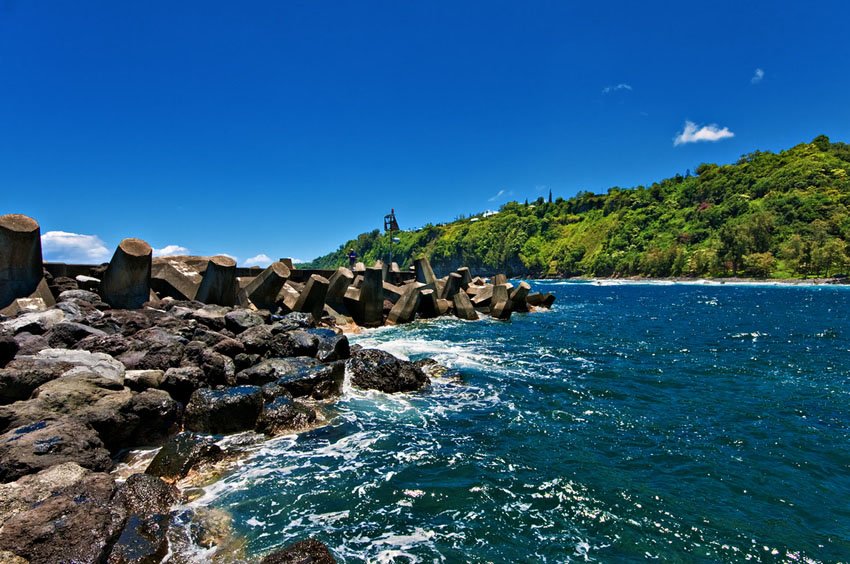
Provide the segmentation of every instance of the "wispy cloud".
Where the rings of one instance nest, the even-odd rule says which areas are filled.
[[[244,264],[247,266],[260,266],[265,268],[270,265],[274,261],[267,255],[262,253],[247,259]]]
[[[494,202],[500,199],[505,196],[511,196],[513,195],[513,191],[509,191],[504,189],[500,189],[496,194],[487,200],[489,202]]]
[[[753,76],[751,79],[751,84],[759,84],[763,79],[765,74],[764,70],[760,68],[756,68]]]
[[[157,249],[153,249],[153,256],[158,257],[162,257],[184,255],[189,255],[190,253],[189,249],[185,247],[177,245],[168,245],[164,247]]]
[[[43,234],[41,238],[44,257],[46,261],[72,263],[95,264],[107,261],[112,255],[103,242],[98,236],[58,231],[50,231]]]
[[[607,94],[618,91],[632,91],[633,89],[631,85],[625,83],[621,83],[613,86],[606,86],[602,91],[603,94]]]
[[[734,137],[734,133],[726,127],[721,128],[715,124],[711,124],[700,127],[692,121],[686,121],[683,131],[678,134],[674,139],[674,146],[690,143],[703,142],[715,142],[724,139]]]

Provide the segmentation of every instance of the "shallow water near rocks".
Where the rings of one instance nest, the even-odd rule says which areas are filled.
[[[436,379],[426,393],[392,396],[347,388],[328,427],[269,441],[246,458],[227,477],[208,488],[197,503],[228,510],[237,532],[246,536],[248,554],[259,555],[310,535],[321,539],[342,562],[535,562],[661,560],[688,562],[743,561],[838,561],[850,556],[850,312],[850,290],[840,287],[813,287],[633,284],[612,286],[588,283],[534,282],[534,288],[558,295],[552,312],[514,315],[511,322],[441,320],[367,332],[353,341],[414,359],[431,356],[463,377]]]

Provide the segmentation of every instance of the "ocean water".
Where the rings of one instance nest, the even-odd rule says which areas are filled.
[[[559,298],[551,312],[515,315],[510,322],[441,320],[367,332],[353,341],[413,359],[431,357],[451,368],[454,376],[435,380],[428,392],[398,396],[347,389],[327,428],[268,441],[198,502],[230,511],[237,532],[247,537],[250,554],[258,555],[311,535],[323,540],[342,562],[624,562],[656,559],[671,562],[774,562],[850,561],[850,290],[844,288],[689,284],[683,285],[534,282],[535,289],[554,292]]]

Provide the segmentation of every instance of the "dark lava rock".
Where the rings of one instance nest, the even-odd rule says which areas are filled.
[[[147,474],[160,477],[166,480],[175,480],[185,477],[192,470],[204,464],[220,460],[223,456],[222,450],[211,438],[187,432],[183,432],[176,435],[166,442],[151,462],[145,472]]]
[[[111,355],[116,358],[130,349],[142,345],[138,342],[127,338],[120,334],[113,334],[109,335],[91,335],[84,338],[75,344],[73,348],[77,350],[86,350],[92,352],[100,352]]]
[[[238,372],[249,368],[261,362],[263,359],[260,355],[254,354],[240,353],[233,357],[235,366]]]
[[[83,339],[90,336],[102,336],[106,334],[102,331],[80,323],[64,321],[53,326],[46,335],[47,340],[51,347],[56,348],[71,348],[78,342]]]
[[[14,338],[19,348],[18,352],[16,356],[33,355],[37,354],[40,351],[51,347],[50,346],[46,338],[42,335],[35,335],[28,332],[17,333]]]
[[[106,311],[101,319],[93,322],[93,326],[104,329],[107,333],[119,333],[125,336],[131,336],[142,330],[148,329],[154,325],[152,310],[128,310],[119,309]]]
[[[133,474],[127,478],[125,482],[119,486],[113,501],[123,505],[128,514],[134,514],[144,517],[168,513],[172,505],[179,501],[179,492],[175,486],[167,483],[158,477],[150,474]]]
[[[309,357],[315,357],[319,348],[319,341],[318,337],[302,330],[295,330],[287,332],[275,334],[271,340],[266,355],[270,358],[280,358],[304,356]]]
[[[262,386],[262,391],[265,402],[267,403],[271,402],[280,397],[291,399],[292,395],[285,387],[276,381],[274,381]]]
[[[429,384],[429,379],[421,369],[412,362],[400,360],[387,352],[375,349],[363,349],[353,354],[352,358],[346,362],[351,375],[351,383],[359,388],[374,389],[387,393],[406,392],[420,390]]]
[[[114,480],[107,474],[93,473],[54,495],[16,514],[6,521],[0,533],[0,549],[7,550],[34,563],[93,563],[102,562],[108,553],[108,547],[121,529],[126,517],[123,506],[109,503],[115,488]]]
[[[196,366],[187,366],[185,367],[169,368],[165,373],[160,389],[164,390],[170,394],[174,399],[184,404],[188,402],[191,395],[195,390],[210,385],[202,369]]]
[[[238,335],[238,339],[243,345],[246,353],[252,354],[265,355],[269,349],[273,337],[270,327],[262,325],[249,328]]]
[[[225,337],[212,346],[212,350],[217,353],[219,353],[231,358],[234,358],[239,355],[244,353],[245,349],[243,343],[233,338],[229,338]]]
[[[292,544],[281,550],[272,553],[268,555],[262,560],[261,564],[335,564],[336,561],[331,553],[325,545],[319,541],[313,538],[312,538]]]
[[[205,344],[199,341],[192,341],[185,347],[182,362],[182,366],[197,366],[203,371],[207,380],[214,385],[231,385],[235,384],[235,365],[232,359],[224,355],[207,348]]]
[[[168,532],[170,524],[170,516],[166,514],[158,514],[145,517],[133,514],[128,517],[124,526],[107,559],[107,564],[155,564],[163,561],[169,551]]]
[[[224,329],[226,325],[225,320],[225,315],[230,312],[230,308],[222,306],[209,304],[204,306],[190,314],[188,317],[214,330]]]
[[[350,348],[348,338],[344,335],[338,334],[329,329],[309,329],[306,332],[317,337],[319,342],[319,346],[316,358],[322,362],[331,362],[339,360],[344,360],[350,358]]]
[[[305,369],[314,367],[320,364],[317,360],[309,357],[295,357],[291,358],[280,358],[264,360],[253,366],[236,374],[236,379],[238,384],[261,385],[266,384],[277,380],[282,377]]]
[[[9,361],[13,359],[17,353],[20,347],[14,337],[8,335],[0,336],[0,368],[5,367]]]
[[[259,326],[264,324],[262,317],[248,310],[242,309],[238,309],[225,314],[225,327],[237,335],[250,328],[250,327]]]
[[[305,329],[314,328],[317,324],[310,313],[294,312],[283,316],[278,320],[272,324],[271,329],[274,334],[300,329]]]
[[[257,425],[257,430],[268,435],[273,435],[300,430],[308,427],[316,421],[317,417],[315,410],[303,404],[284,397],[279,397],[265,405]]]
[[[53,420],[45,420],[12,429],[0,436],[0,482],[9,482],[52,466],[66,462],[75,462],[85,468],[97,471],[105,471],[110,469],[112,464],[109,454],[95,431],[88,426],[77,420],[69,418],[58,418]]]
[[[192,395],[187,406],[184,420],[186,429],[194,431],[212,434],[221,434],[234,433],[254,429],[263,408],[263,399],[262,390],[256,386],[238,386],[220,390],[202,389],[196,390]]]
[[[179,366],[183,356],[185,345],[188,341],[183,337],[171,333],[160,327],[153,327],[138,332],[132,337],[139,343],[132,349],[122,354],[118,359],[129,369],[155,369],[166,370],[170,368]]]
[[[279,378],[276,383],[286,389],[295,397],[304,397],[308,396],[318,400],[331,398],[341,393],[345,372],[345,363],[341,361],[328,364],[322,364],[297,370],[286,374]]]
[[[70,291],[79,289],[78,283],[75,279],[68,277],[57,277],[49,282],[49,288],[55,299],[58,299],[61,294],[66,291]]]

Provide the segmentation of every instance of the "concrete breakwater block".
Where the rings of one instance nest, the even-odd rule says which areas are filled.
[[[140,239],[128,238],[121,241],[116,250],[103,277],[100,287],[101,298],[113,308],[128,309],[137,309],[150,299],[150,287],[152,260],[152,250],[149,244]]]

